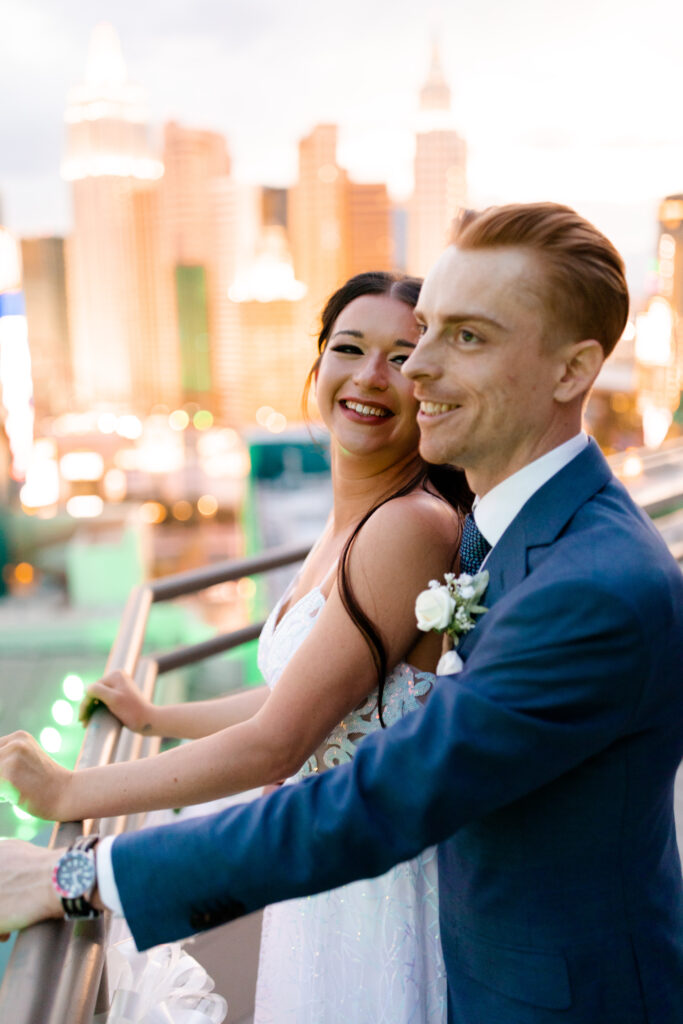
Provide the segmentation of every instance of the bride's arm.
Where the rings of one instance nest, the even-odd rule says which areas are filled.
[[[294,773],[339,722],[375,688],[377,680],[367,644],[345,610],[335,584],[311,632],[292,657],[274,690],[252,718],[147,760],[69,772],[53,763],[30,737],[15,734],[0,741],[0,776],[17,789],[22,806],[41,817],[76,820],[178,806],[228,795],[279,780]],[[382,506],[360,532],[351,558],[350,577],[355,596],[384,639],[389,666],[394,664],[409,652],[417,640],[414,610],[415,597],[431,577],[439,576],[450,566],[456,532],[452,511],[431,496],[414,494]]]
[[[129,674],[115,670],[89,686],[78,716],[84,722],[89,718],[93,701],[102,701],[120,721],[131,730],[145,735],[177,738],[196,739],[239,723],[253,716],[265,702],[269,692],[266,686],[253,687],[242,692],[204,701],[195,701],[171,705],[156,705],[144,697]]]

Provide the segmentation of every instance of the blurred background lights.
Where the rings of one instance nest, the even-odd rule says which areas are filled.
[[[650,366],[668,366],[671,358],[671,352],[673,332],[673,313],[669,302],[664,298],[656,296],[651,301],[647,312],[639,315],[636,319],[636,333],[635,352],[636,358],[641,365]]]
[[[154,501],[149,501],[142,504],[138,512],[141,521],[148,524],[153,525],[162,523],[167,517],[167,510],[161,503]]]
[[[202,516],[209,517],[214,516],[218,510],[218,502],[215,496],[210,494],[204,494],[198,499],[197,504],[198,510]]]
[[[103,501],[98,495],[75,495],[66,502],[66,510],[68,514],[74,518],[96,518],[102,514],[104,505]]]
[[[272,412],[266,421],[266,428],[273,433],[281,433],[287,428],[287,420],[285,416],[278,412]]]
[[[54,754],[60,751],[62,744],[62,739],[61,735],[57,729],[51,726],[47,726],[39,733],[39,741],[42,747],[49,753]]]
[[[23,821],[32,821],[36,820],[33,816],[16,805],[14,805],[12,809],[16,817]]]
[[[98,416],[97,423],[98,430],[102,433],[108,435],[113,434],[116,430],[118,418],[114,413],[104,413]]]
[[[268,419],[275,411],[270,405],[265,405],[258,408],[255,415],[256,420],[259,425],[265,427]]]
[[[240,598],[245,599],[253,598],[256,593],[257,585],[255,581],[249,577],[244,577],[237,582],[237,592]]]
[[[168,418],[169,426],[176,431],[183,431],[188,427],[190,420],[188,413],[182,409],[177,409],[170,414]]]
[[[33,566],[26,562],[20,562],[15,566],[14,573],[14,578],[16,582],[23,585],[27,585],[33,582],[35,574],[34,571]]]
[[[643,436],[646,447],[654,449],[658,448],[666,437],[674,415],[670,409],[646,401],[641,408]]]
[[[115,502],[119,502],[125,499],[127,491],[127,482],[126,475],[120,468],[112,468],[105,473],[103,480],[103,486],[105,498],[109,501]]]
[[[102,455],[94,451],[72,451],[62,456],[59,463],[60,471],[63,479],[70,482],[83,481],[96,481],[102,478],[104,470],[104,461]]]
[[[59,501],[60,483],[58,466],[55,460],[51,458],[33,458],[29,464],[26,476],[26,481],[20,490],[19,496],[22,504],[25,508],[37,509],[54,505]]]
[[[195,428],[202,431],[207,430],[213,426],[214,418],[210,411],[202,409],[195,413],[192,421]]]
[[[641,475],[643,471],[643,464],[641,458],[635,454],[630,454],[625,460],[621,468],[620,476],[624,478],[635,478]]]
[[[74,717],[74,711],[72,705],[66,700],[60,698],[54,702],[51,709],[52,717],[58,725],[66,726],[72,724]]]
[[[172,511],[173,517],[182,522],[187,521],[192,517],[193,511],[192,505],[188,500],[181,499],[173,504]]]
[[[115,432],[121,437],[125,439],[134,440],[138,439],[142,434],[142,424],[139,418],[133,415],[125,415],[118,418]]]
[[[251,464],[249,455],[246,450],[241,450],[215,454],[201,461],[202,468],[206,475],[215,479],[240,479],[249,475]]]
[[[74,702],[80,702],[84,696],[85,690],[85,686],[83,680],[77,674],[69,674],[64,679],[62,685],[62,690],[66,698]]]

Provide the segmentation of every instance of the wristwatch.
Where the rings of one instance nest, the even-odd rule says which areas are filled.
[[[89,919],[99,916],[99,911],[90,903],[97,881],[94,849],[99,839],[99,835],[79,836],[60,858],[54,868],[52,876],[52,883],[56,893],[60,896],[66,920]]]

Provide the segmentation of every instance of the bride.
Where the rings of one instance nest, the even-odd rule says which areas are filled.
[[[366,733],[388,726],[429,697],[440,646],[438,635],[416,630],[414,599],[431,577],[439,577],[454,563],[460,535],[460,518],[472,497],[460,472],[425,465],[418,452],[417,402],[400,368],[418,341],[414,312],[420,281],[379,272],[356,275],[331,296],[323,312],[318,357],[311,372],[320,413],[330,432],[333,505],[327,524],[290,588],[269,615],[259,642],[259,663],[266,685],[244,693],[207,701],[157,707],[145,701],[125,673],[115,672],[89,687],[89,698],[104,701],[127,727],[142,733],[195,740],[151,759],[71,772],[54,763],[30,736],[18,732],[0,740],[0,777],[17,789],[20,805],[35,815],[59,821],[106,817],[211,800],[264,785],[295,781],[350,759]],[[265,908],[254,1023],[331,1024],[431,1024],[446,1020],[446,983],[438,929],[437,869],[434,848],[378,878]]]

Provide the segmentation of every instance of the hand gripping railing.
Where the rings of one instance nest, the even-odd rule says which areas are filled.
[[[18,937],[0,991],[0,1022],[15,1024],[91,1024],[94,1012],[105,1012],[103,976],[107,918],[71,924],[59,920],[36,924]],[[108,672],[120,668],[132,674],[146,694],[151,697],[157,675],[235,647],[259,636],[262,622],[197,644],[139,660],[149,611],[151,604],[196,592],[217,584],[264,572],[300,561],[308,551],[307,545],[274,550],[249,559],[219,563],[211,567],[166,577],[135,589],[125,607],[120,628],[106,666]],[[638,452],[620,454],[610,459],[611,465],[646,512],[656,518],[657,526],[678,561],[683,562],[683,443],[674,441],[653,454]],[[150,741],[130,733],[103,707],[94,714],[86,731],[77,769],[145,756]],[[138,825],[138,816],[92,822],[56,824],[50,844],[53,848],[66,846],[80,831],[94,828],[102,834],[112,834]]]
[[[0,991],[0,1023],[9,1024],[92,1024],[93,1014],[106,1011],[103,972],[108,926],[108,914],[95,920],[71,923],[55,920],[38,923],[17,936]],[[262,627],[262,622],[183,648],[139,660],[151,604],[197,592],[217,584],[265,572],[299,562],[307,555],[309,544],[271,550],[251,558],[229,561],[156,580],[134,589],[126,605],[119,629],[105,671],[120,669],[134,675],[139,686],[151,699],[157,675],[233,648],[257,637]],[[137,758],[148,752],[149,741],[122,728],[120,722],[103,706],[97,709],[87,727],[76,770]],[[66,847],[79,833],[95,830],[104,835],[117,833],[139,822],[121,817],[94,822],[56,824],[49,844],[53,848]]]

